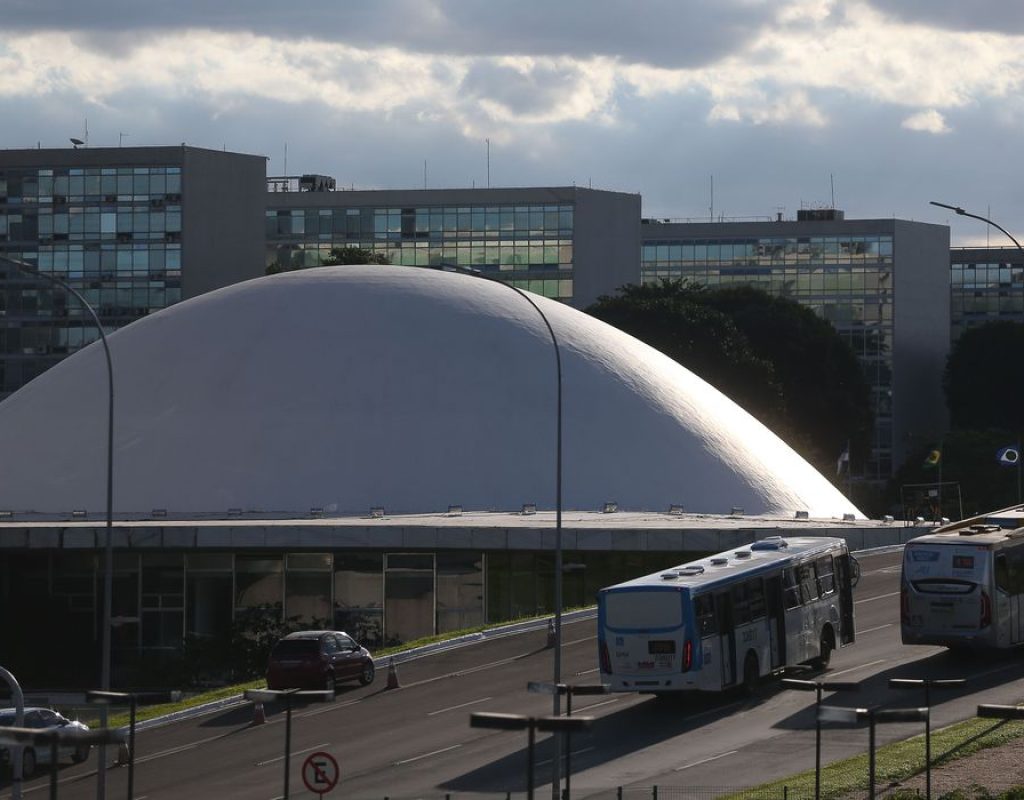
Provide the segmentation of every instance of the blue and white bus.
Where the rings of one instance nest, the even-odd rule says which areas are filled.
[[[739,686],[751,691],[762,677],[803,662],[826,668],[834,649],[855,641],[852,589],[860,572],[843,539],[822,537],[774,537],[602,589],[598,595],[598,640],[601,680],[614,691],[660,693],[687,691],[716,692]]]

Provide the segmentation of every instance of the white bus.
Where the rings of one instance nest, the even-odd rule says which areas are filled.
[[[910,541],[905,545],[901,583],[901,633],[903,643],[946,646],[953,649],[981,647],[1001,649],[1024,645],[1024,506],[1014,506],[1000,511],[948,525]]]
[[[615,691],[666,693],[685,691],[715,692],[738,686],[752,692],[760,678],[801,662],[826,667],[835,648],[854,641],[852,586],[860,572],[843,539],[836,538],[772,536],[745,546],[602,589],[598,595],[598,640],[601,680]]]

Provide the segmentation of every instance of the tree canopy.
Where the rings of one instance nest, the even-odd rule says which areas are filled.
[[[336,247],[331,249],[328,256],[320,260],[320,263],[312,266],[354,265],[363,264],[389,264],[390,260],[386,254],[376,252],[368,248],[354,247]],[[270,275],[286,271],[293,271],[309,267],[301,263],[283,264],[276,262],[266,268],[266,274]]]
[[[680,280],[663,280],[659,285],[623,286],[615,296],[602,296],[587,312],[641,339],[698,374],[767,425],[828,476],[834,473],[837,457],[850,442],[853,459],[858,460],[868,452],[872,419],[869,389],[856,356],[832,325],[805,307],[789,299],[773,297],[755,288],[710,289]]]
[[[953,429],[1003,429],[1020,434],[1024,429],[1024,376],[1018,360],[1024,352],[1024,323],[1001,321],[986,324],[965,330],[953,345],[946,366],[943,383]]]

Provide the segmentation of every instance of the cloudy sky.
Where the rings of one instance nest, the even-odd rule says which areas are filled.
[[[1019,178],[1024,157],[1024,3],[1019,0],[390,0],[173,0],[0,0],[0,147],[66,146],[70,136],[87,137],[90,146],[186,144],[266,155],[269,175],[326,172],[348,188],[484,187],[491,186],[580,185],[642,193],[645,216],[687,218],[792,216],[801,208],[835,204],[851,217],[896,217],[951,224],[954,244],[986,243],[987,227],[927,205],[938,199],[990,217],[1024,238],[1024,197]],[[992,230],[993,245],[1007,241]]]

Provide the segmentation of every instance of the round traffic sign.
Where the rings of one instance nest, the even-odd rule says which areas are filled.
[[[302,779],[307,789],[322,796],[325,793],[333,789],[337,784],[339,776],[339,770],[337,762],[329,753],[319,751],[311,754],[304,760],[302,771]]]

